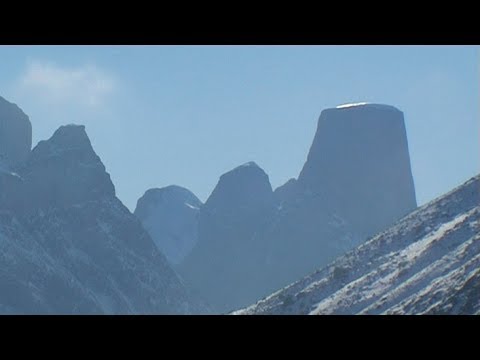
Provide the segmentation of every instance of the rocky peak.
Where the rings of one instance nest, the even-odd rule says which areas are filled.
[[[198,210],[202,206],[202,202],[189,190],[183,187],[175,185],[171,185],[161,188],[154,188],[147,190],[143,196],[137,201],[137,205],[134,213],[140,218],[145,218],[151,210],[151,208],[161,204],[168,204],[181,206],[185,206],[189,208]]]
[[[32,127],[28,117],[17,105],[9,102],[0,96],[0,165],[2,162],[4,166],[8,166],[15,167],[23,163],[27,158],[31,149],[32,143]]]
[[[63,206],[70,205],[80,202],[115,196],[114,186],[100,159],[94,151],[83,125],[67,125],[59,128],[49,140],[42,141],[33,149],[29,158],[20,173],[25,181],[28,202],[34,207],[54,206],[58,205]]]
[[[263,286],[259,280],[264,269],[262,265],[266,243],[254,236],[268,221],[273,212],[274,206],[273,192],[267,175],[255,162],[249,162],[234,169],[222,175],[217,185],[205,204],[200,211],[198,229],[198,241],[196,245],[179,268],[187,282],[218,312],[224,312],[255,300],[257,295],[262,293]]]
[[[237,167],[221,176],[217,185],[205,204],[205,208],[209,210],[225,214],[229,214],[233,211],[247,214],[255,210],[271,206],[273,202],[273,192],[267,173],[254,162],[249,162]]]
[[[93,149],[85,129],[85,125],[68,124],[70,125],[65,125],[58,128],[50,139],[46,141],[41,141],[36,148],[36,152],[43,147],[47,147],[53,150],[54,149],[61,151],[74,150],[81,150],[93,152]]]
[[[150,189],[139,199],[134,213],[139,218],[143,225],[154,241],[157,246],[167,258],[171,264],[179,264],[191,250],[197,241],[197,236],[198,216],[202,203],[194,194],[187,189],[176,185],[172,185],[162,188]]]

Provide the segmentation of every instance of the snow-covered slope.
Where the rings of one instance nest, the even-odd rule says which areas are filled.
[[[232,314],[480,314],[480,175],[471,179],[454,190],[414,211],[383,232],[321,269],[245,309],[237,311]]]

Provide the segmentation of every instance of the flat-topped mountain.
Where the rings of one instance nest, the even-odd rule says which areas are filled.
[[[281,202],[274,219],[261,236],[266,237],[269,245],[266,260],[270,291],[283,286],[327,263],[393,223],[417,207],[403,113],[393,106],[376,104],[359,103],[343,105],[322,111],[318,121],[317,130],[305,164],[296,181],[292,180],[275,191]]]

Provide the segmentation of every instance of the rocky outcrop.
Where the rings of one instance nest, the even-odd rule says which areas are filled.
[[[290,200],[296,195],[297,185],[297,179],[293,178],[291,178],[284,184],[275,189],[274,194],[275,201],[278,206],[282,206],[283,203]]]
[[[218,312],[222,312],[230,310],[241,304],[247,304],[255,299],[262,290],[264,283],[260,280],[266,244],[253,236],[264,227],[271,215],[274,207],[273,192],[267,175],[255,162],[249,162],[230,171],[222,176],[214,190],[200,211],[199,224],[199,238],[197,244],[181,265],[179,269],[188,283]]]
[[[23,163],[27,158],[31,149],[32,143],[32,127],[28,117],[18,106],[7,101],[4,98],[0,97],[0,165],[16,168],[15,167]]]
[[[159,249],[167,258],[170,263],[177,266],[190,252],[196,243],[198,235],[198,221],[200,209],[202,205],[201,201],[191,192],[187,189],[173,185],[159,189],[150,189],[139,199],[134,213],[140,220],[145,228],[152,238]]]
[[[40,142],[32,151],[25,165],[19,172],[25,183],[25,189],[22,204],[24,211],[30,211],[41,208],[71,206],[77,203],[105,198],[111,198],[115,196],[115,190],[110,177],[100,159],[94,152],[83,125],[67,125],[59,128],[49,140]]]

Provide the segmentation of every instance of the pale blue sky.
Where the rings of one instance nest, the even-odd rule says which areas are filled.
[[[476,46],[0,46],[0,95],[17,104],[31,117],[35,143],[49,137],[60,125],[70,123],[85,124],[93,146],[110,173],[120,199],[133,211],[139,197],[149,188],[176,184],[189,188],[204,202],[222,173],[253,159],[269,174],[273,188],[298,175],[304,163],[315,132],[318,117],[323,109],[344,103],[367,101],[394,105],[404,112],[418,202],[423,204],[480,172],[479,146],[480,124],[480,47]]]

